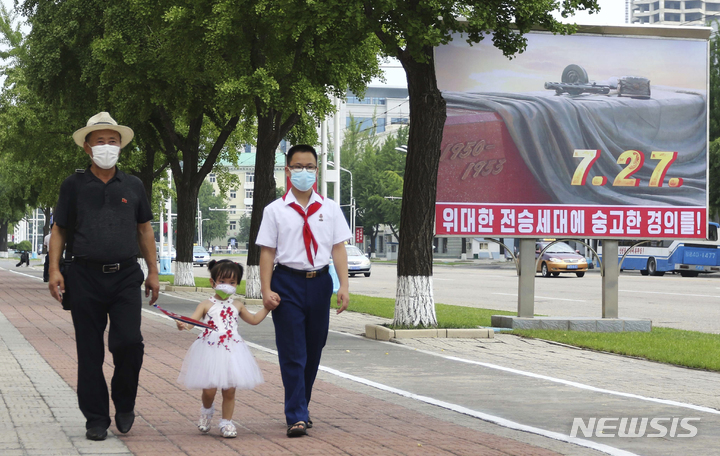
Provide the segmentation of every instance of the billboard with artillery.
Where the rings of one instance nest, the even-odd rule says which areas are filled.
[[[527,50],[510,60],[492,45],[492,36],[471,47],[458,35],[451,43],[437,48],[435,56],[438,84],[447,103],[447,117],[441,150],[436,209],[436,234],[463,236],[611,238],[656,239],[705,238],[707,229],[708,91],[708,28],[580,27],[579,34],[564,36],[541,32],[529,32]]]

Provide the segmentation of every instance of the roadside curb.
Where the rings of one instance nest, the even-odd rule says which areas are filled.
[[[444,328],[422,329],[413,329],[393,330],[381,325],[371,324],[365,325],[365,337],[371,339],[386,341],[393,339],[432,338],[465,338],[469,339],[488,338],[494,338],[494,330],[486,328]]]
[[[195,292],[214,293],[214,289],[210,287],[196,287],[182,286],[166,285],[163,291],[186,292]],[[162,288],[162,283],[161,286]]]

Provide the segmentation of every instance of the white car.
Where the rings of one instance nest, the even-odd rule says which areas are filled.
[[[210,260],[210,254],[205,248],[201,246],[195,245],[193,248],[193,265],[200,265],[201,267],[208,264]]]
[[[350,277],[353,277],[357,274],[362,273],[366,277],[370,277],[371,273],[371,260],[365,256],[361,250],[355,246],[347,244],[345,245],[348,259],[348,272]]]
[[[161,251],[161,247],[159,243],[156,243],[156,251],[158,260],[159,262],[160,257],[164,257],[167,256],[168,247],[165,243],[163,247],[162,245],[162,253]],[[174,246],[173,246],[170,253],[171,261],[175,261],[176,259],[176,250]]]

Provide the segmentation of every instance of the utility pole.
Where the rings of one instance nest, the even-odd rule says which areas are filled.
[[[340,170],[341,170],[340,143],[340,100],[335,96],[333,100],[336,110],[333,119],[334,129],[333,133],[334,161],[335,165],[333,169],[337,170],[337,180],[334,185],[334,199],[339,206],[341,203],[341,175]]]

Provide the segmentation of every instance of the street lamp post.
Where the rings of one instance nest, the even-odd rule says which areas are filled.
[[[350,225],[351,231],[353,235],[352,242],[354,246],[355,243],[355,232],[356,212],[356,208],[353,190],[353,181],[352,172],[345,168],[339,167],[339,169],[346,172],[350,174],[350,205],[349,203],[350,211]],[[336,166],[331,160],[326,163],[334,167]],[[339,185],[339,183],[335,185]],[[340,203],[338,200],[338,204]]]

